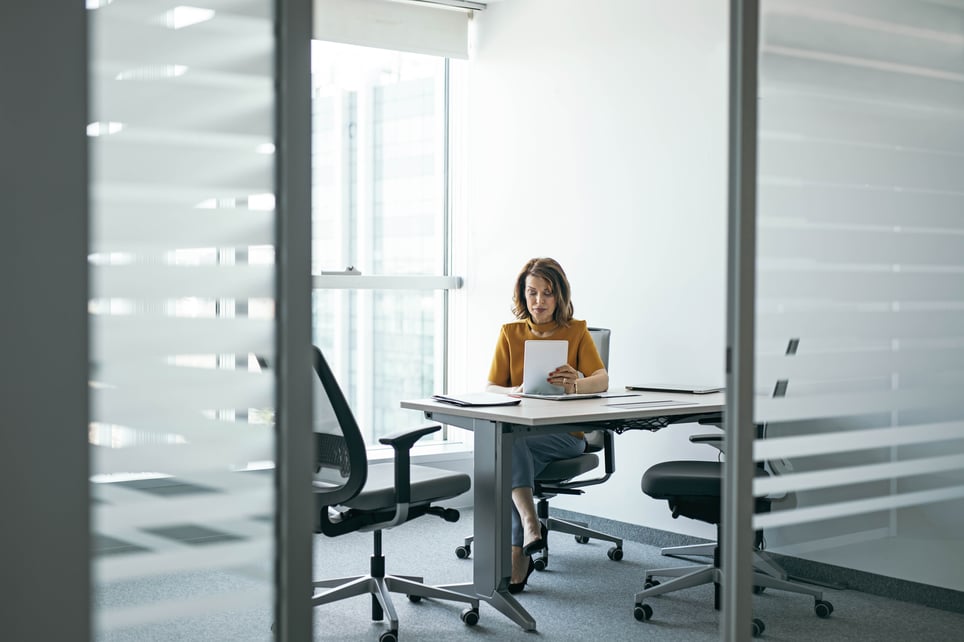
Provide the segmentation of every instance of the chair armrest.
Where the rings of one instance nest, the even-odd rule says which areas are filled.
[[[705,433],[701,434],[695,434],[690,436],[689,439],[692,443],[701,444],[706,444],[718,449],[722,452],[725,452],[725,435],[722,433],[714,433],[708,434]]]
[[[398,431],[378,439],[380,443],[391,446],[396,449],[401,448],[409,449],[422,437],[442,429],[440,425],[434,425],[421,428]]]
[[[410,451],[414,444],[422,437],[442,429],[440,425],[434,425],[425,427],[392,433],[379,439],[380,443],[392,446],[394,450],[394,470],[396,501],[396,505],[406,505],[410,502],[411,496],[410,469]]]

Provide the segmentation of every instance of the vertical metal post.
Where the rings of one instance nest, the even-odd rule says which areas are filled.
[[[89,419],[88,290],[88,145],[85,133],[88,120],[88,16],[81,1],[55,0],[41,3],[12,2],[0,4],[0,59],[3,63],[3,88],[0,97],[0,189],[4,202],[0,216],[2,329],[0,346],[4,359],[0,380],[0,450],[5,456],[0,472],[0,501],[4,522],[0,532],[0,565],[6,595],[0,603],[0,637],[6,640],[71,640],[82,642],[91,639],[91,555],[88,426]]]
[[[759,0],[730,0],[729,123],[727,351],[727,396],[725,423],[727,445],[723,492],[722,558],[723,576],[723,613],[720,633],[723,640],[740,640],[749,637],[752,625],[753,511],[752,483],[754,475],[752,450],[755,433],[753,421],[755,278],[756,245],[755,240],[756,196],[758,26],[759,18]]]
[[[275,638],[284,641],[312,640],[311,577],[313,566],[312,542],[314,522],[311,477],[313,445],[312,438],[311,278],[310,273],[311,244],[310,152],[311,130],[310,43],[312,28],[312,4],[310,0],[275,0],[276,50],[275,78],[276,186],[276,369],[277,383],[276,406],[276,551]]]

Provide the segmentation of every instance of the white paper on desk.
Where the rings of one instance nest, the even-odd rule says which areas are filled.
[[[565,391],[563,387],[550,384],[547,380],[549,374],[559,367],[567,364],[568,356],[568,340],[525,340],[524,352],[523,394],[562,395]]]
[[[513,395],[526,398],[535,398],[551,400],[572,400],[596,398],[615,397],[635,397],[640,396],[639,393],[613,392],[600,392],[596,393],[551,394],[553,395],[523,393]]]
[[[686,405],[697,405],[693,402],[689,402],[670,400],[652,400],[654,401],[609,402],[605,405],[612,407],[629,408],[656,407],[664,407]]]
[[[534,394],[523,393],[515,395],[519,397],[560,401],[584,399],[597,398],[601,397],[602,395],[598,393],[563,394]]]

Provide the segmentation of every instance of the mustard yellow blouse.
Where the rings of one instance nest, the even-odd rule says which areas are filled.
[[[554,322],[543,324],[534,324],[528,320],[520,320],[502,325],[488,378],[489,383],[501,386],[512,387],[521,385],[523,381],[524,344],[526,340],[565,340],[569,341],[568,352],[568,364],[587,376],[605,367],[600,357],[584,320],[571,320],[569,326],[559,326]],[[543,333],[553,329],[557,329],[547,336],[536,336],[532,330]]]

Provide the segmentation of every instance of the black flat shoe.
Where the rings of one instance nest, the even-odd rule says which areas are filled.
[[[535,569],[534,561],[530,556],[526,575],[523,581],[517,583],[509,582],[507,587],[509,592],[513,594],[521,593],[524,589],[530,576]]]

